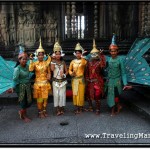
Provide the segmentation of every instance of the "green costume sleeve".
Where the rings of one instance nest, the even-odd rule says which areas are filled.
[[[13,75],[13,85],[12,83],[13,88],[18,84],[19,74],[19,68],[17,66],[14,70]]]
[[[91,56],[90,52],[87,56],[85,56],[83,57],[87,60],[90,60]]]

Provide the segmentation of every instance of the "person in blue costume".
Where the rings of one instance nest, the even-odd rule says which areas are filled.
[[[122,92],[122,90],[129,89],[133,87],[127,85],[127,79],[126,72],[123,61],[119,55],[118,57],[118,47],[115,42],[115,33],[113,36],[111,45],[109,47],[110,52],[111,56],[107,61],[107,65],[108,77],[106,83],[106,88],[107,102],[109,107],[111,107],[111,116],[113,116],[117,113],[119,113],[122,107],[119,102],[119,96]]]
[[[19,45],[20,51],[18,57],[18,61],[14,69],[13,76],[13,83],[11,91],[12,93],[15,90],[18,96],[18,100],[20,104],[21,108],[21,110],[19,112],[20,119],[24,120],[25,122],[29,122],[32,120],[28,118],[26,112],[27,108],[30,107],[30,106],[32,102],[31,84],[30,81],[31,75],[29,71],[29,66],[27,64],[27,60],[28,56],[27,53],[24,52],[22,47],[20,46]]]

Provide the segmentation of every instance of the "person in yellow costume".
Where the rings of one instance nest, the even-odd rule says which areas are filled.
[[[38,60],[39,61],[34,62],[32,61],[32,57],[30,57],[30,60],[29,71],[34,71],[36,76],[33,88],[33,98],[37,99],[37,105],[39,113],[39,116],[40,118],[44,118],[48,116],[46,112],[47,102],[48,100],[48,96],[51,91],[51,86],[49,81],[51,77],[51,73],[50,68],[51,57],[49,55],[48,58],[45,62],[43,59],[44,57],[45,51],[42,47],[41,40],[40,38],[40,43],[39,47],[36,51],[37,56]]]
[[[84,76],[85,69],[87,62],[83,57],[82,59],[82,53],[83,55],[84,51],[80,44],[81,43],[77,43],[75,49],[74,55],[76,56],[76,59],[72,60],[69,66],[69,73],[72,78],[72,83],[73,99],[73,104],[78,108],[75,110],[75,114],[78,114],[82,112],[84,104],[85,85],[85,81]]]

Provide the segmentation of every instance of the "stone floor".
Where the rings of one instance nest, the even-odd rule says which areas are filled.
[[[1,105],[0,114],[0,145],[5,146],[22,146],[20,145],[27,146],[62,146],[86,146],[90,145],[101,146],[137,145],[150,145],[150,129],[149,120],[140,116],[136,112],[131,110],[129,106],[125,105],[122,110],[119,114],[113,117],[110,116],[110,110],[107,106],[106,100],[102,100],[101,109],[101,114],[98,116],[91,112],[83,112],[82,114],[76,115],[73,113],[74,108],[71,101],[67,100],[66,110],[65,115],[61,116],[55,116],[55,110],[53,106],[53,100],[49,98],[48,111],[49,117],[43,119],[37,118],[37,108],[35,102],[28,110],[28,114],[33,120],[29,123],[25,123],[19,119],[18,111],[20,107],[17,105]],[[69,124],[63,126],[59,124],[63,122],[67,122]],[[87,107],[87,102],[84,106]]]

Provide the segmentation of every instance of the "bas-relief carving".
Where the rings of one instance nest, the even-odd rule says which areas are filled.
[[[10,19],[9,33],[9,42],[10,44],[14,44],[15,42],[15,36],[16,38],[15,33],[15,27],[14,18],[12,16]]]
[[[27,46],[33,46],[38,40],[39,42],[39,37],[41,36],[43,40],[43,42],[49,45],[53,44],[56,40],[57,32],[57,21],[50,13],[48,14],[44,17],[43,16],[41,17],[40,11],[35,10],[33,6],[31,5],[27,5],[29,6],[23,6],[21,10],[20,8],[18,11],[17,21],[16,23],[13,17],[10,18],[9,23],[9,25],[11,26],[7,27],[6,22],[6,20],[8,13],[5,14],[5,18],[2,19],[0,26],[0,31],[1,41],[6,45],[4,46],[11,44],[24,44]],[[12,16],[15,14],[10,14],[8,15]]]
[[[2,43],[6,45],[7,47],[8,43],[8,32],[6,22],[6,17],[2,17],[1,24],[1,36],[2,40],[1,38]]]
[[[21,44],[25,43],[24,42],[24,25],[25,19],[26,19],[24,15],[20,13],[18,17],[18,24],[17,37],[17,42]]]

